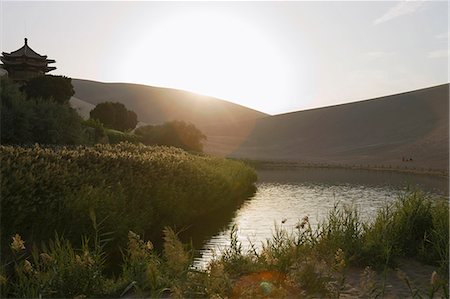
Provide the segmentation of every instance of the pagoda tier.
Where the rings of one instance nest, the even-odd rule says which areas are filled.
[[[28,46],[27,39],[26,37],[24,46],[19,49],[15,51],[10,53],[2,52],[0,59],[3,63],[2,68],[7,70],[9,77],[15,80],[20,81],[25,81],[31,78],[42,75],[46,73],[56,69],[56,68],[47,65],[56,61],[48,58],[47,60],[47,56],[38,54]]]

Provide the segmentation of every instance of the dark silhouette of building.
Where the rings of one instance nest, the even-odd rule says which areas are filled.
[[[10,78],[17,81],[25,81],[31,78],[42,75],[46,73],[56,69],[56,67],[48,66],[48,64],[56,62],[54,61],[56,60],[48,59],[46,55],[41,55],[37,53],[28,46],[27,38],[24,38],[25,44],[19,49],[15,51],[10,53],[2,52],[0,59],[3,63],[0,67],[7,71]]]

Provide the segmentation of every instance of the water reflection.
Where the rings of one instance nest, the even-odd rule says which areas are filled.
[[[305,169],[287,170],[268,170],[258,171],[258,176],[259,182],[294,183],[307,183],[329,185],[342,185],[349,184],[388,188],[399,191],[407,188],[418,187],[427,192],[447,196],[449,192],[449,184],[447,178],[425,175],[411,174],[407,173],[383,171],[359,170],[353,170],[334,168],[303,168]]]
[[[202,249],[198,252],[199,256],[195,262],[195,266],[204,267],[214,254],[220,254],[221,250],[230,244],[229,236],[231,227],[236,224],[238,228],[238,238],[242,243],[244,248],[249,248],[251,243],[258,247],[268,238],[272,236],[276,224],[291,231],[303,216],[308,216],[313,227],[325,218],[328,212],[336,203],[355,206],[364,220],[372,220],[379,208],[397,199],[399,194],[407,188],[414,188],[418,187],[434,196],[448,197],[448,179],[425,176],[396,173],[334,169],[302,169],[300,170],[276,170],[260,171],[257,191],[253,198],[243,203],[236,212],[228,212],[224,218],[214,220],[220,220],[221,226],[218,232],[197,247]],[[200,226],[209,227],[206,221]]]

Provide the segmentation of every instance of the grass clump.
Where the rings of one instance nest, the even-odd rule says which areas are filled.
[[[398,201],[391,205],[387,205],[379,211],[375,220],[371,225],[365,225],[363,237],[362,250],[360,254],[362,261],[373,266],[383,265],[383,261],[393,265],[395,257],[413,257],[425,262],[435,264],[440,266],[444,269],[448,269],[449,264],[448,251],[448,239],[449,235],[448,230],[449,225],[448,218],[448,202],[439,201],[435,205],[426,195],[419,191],[415,191],[401,195]]]
[[[156,295],[163,282],[161,278],[160,263],[158,254],[154,251],[153,244],[149,241],[141,240],[140,236],[131,231],[128,234],[128,246],[126,250],[123,254],[123,261],[121,283],[125,293],[132,287],[140,294],[146,290],[152,294]]]
[[[80,295],[98,296],[104,293],[110,282],[103,274],[105,259],[105,255],[102,248],[93,246],[87,238],[83,238],[81,248],[75,250],[69,241],[57,235],[46,245],[41,248],[34,246],[27,251],[25,246],[17,247],[17,242],[23,242],[20,236],[16,234],[11,244],[12,258],[3,261],[2,270],[2,297],[34,298],[45,297],[73,297]]]
[[[339,205],[335,204],[333,209],[329,213],[327,219],[318,227],[317,248],[319,251],[331,253],[341,250],[345,253],[345,259],[349,259],[353,260],[357,257],[363,242],[364,225],[361,220],[357,210],[349,206],[340,207]]]

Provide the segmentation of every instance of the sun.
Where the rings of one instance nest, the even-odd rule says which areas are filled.
[[[203,10],[183,10],[161,19],[145,30],[145,35],[139,34],[129,46],[126,61],[122,61],[117,67],[118,72],[126,76],[127,82],[136,82],[151,85],[182,89],[198,93],[217,97],[239,103],[246,106],[258,109],[264,104],[268,107],[280,98],[287,98],[288,94],[292,89],[292,78],[289,63],[282,51],[277,45],[261,28],[237,16],[219,11]]]

